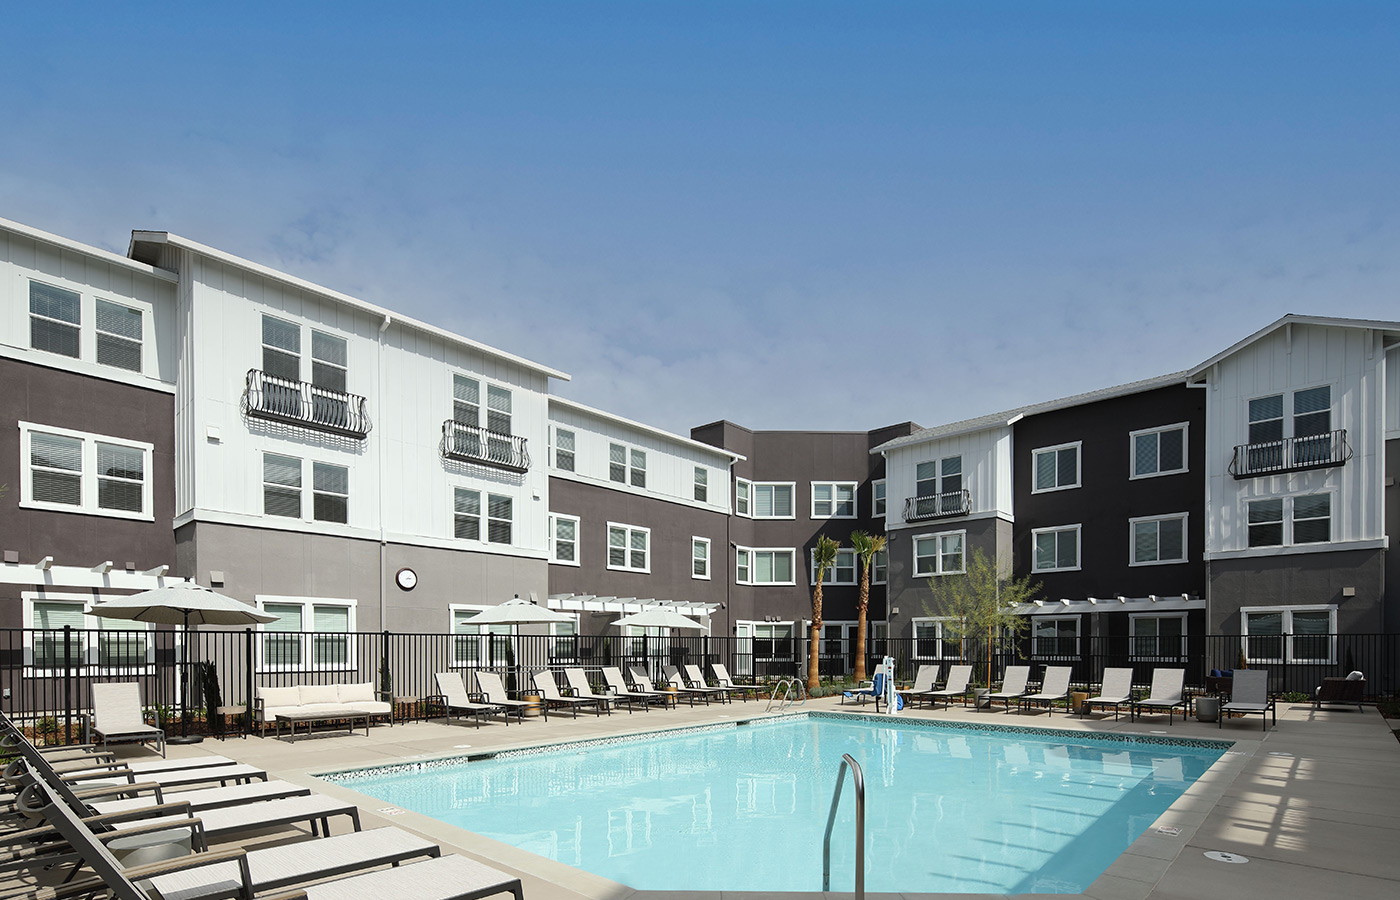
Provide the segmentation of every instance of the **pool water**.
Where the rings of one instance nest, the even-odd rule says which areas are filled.
[[[749,890],[808,891],[821,889],[821,842],[842,754],[849,753],[863,766],[866,786],[866,890],[875,891],[1014,893],[1077,893],[1086,889],[1229,745],[1224,743],[1102,739],[1042,730],[1024,733],[911,722],[806,715],[723,728],[493,757],[413,772],[347,773],[332,778],[371,796],[631,886],[649,890]],[[854,882],[854,790],[846,784],[833,836],[831,890],[850,890]]]

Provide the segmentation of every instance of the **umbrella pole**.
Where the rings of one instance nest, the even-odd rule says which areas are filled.
[[[184,618],[184,629],[181,653],[182,661],[179,668],[181,711],[181,732],[178,737],[167,738],[166,743],[171,744],[191,744],[203,742],[202,736],[194,735],[189,735],[188,730],[190,713],[188,709],[190,681],[188,677],[190,629],[189,620],[190,611],[186,608],[183,612]]]

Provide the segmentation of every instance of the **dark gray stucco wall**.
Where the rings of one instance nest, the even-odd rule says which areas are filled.
[[[1013,524],[1002,519],[994,518],[944,520],[926,523],[924,528],[897,529],[890,536],[890,566],[888,592],[890,606],[899,610],[899,614],[890,616],[890,633],[892,637],[912,637],[912,619],[939,614],[929,587],[929,576],[914,576],[913,536],[966,530],[965,550],[968,556],[979,550],[990,559],[1009,559]],[[952,580],[961,576],[938,576]]]
[[[1337,604],[1339,633],[1375,633],[1381,630],[1381,598],[1384,585],[1385,556],[1382,550],[1351,550],[1210,561],[1209,568],[1208,626],[1212,634],[1240,634],[1240,607],[1250,606]],[[1355,588],[1354,596],[1343,596],[1344,588]]]
[[[1400,549],[1396,543],[1400,536],[1400,440],[1386,441],[1385,450],[1386,463],[1384,495],[1385,507],[1385,521],[1384,526],[1390,545],[1385,552],[1385,576],[1382,609],[1382,630],[1388,633],[1400,632]]]

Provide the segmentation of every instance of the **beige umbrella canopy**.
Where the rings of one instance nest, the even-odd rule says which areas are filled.
[[[704,630],[705,626],[672,610],[664,608],[652,608],[641,612],[626,616],[611,623],[620,627],[630,626],[639,627],[659,627],[679,629]]]
[[[536,605],[530,601],[517,597],[484,610],[470,619],[470,625],[514,624],[544,624],[574,622],[574,616]]]

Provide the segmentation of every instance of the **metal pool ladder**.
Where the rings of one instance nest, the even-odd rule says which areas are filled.
[[[776,702],[778,712],[796,703],[805,703],[807,697],[805,691],[805,684],[800,679],[787,677],[778,681],[772,691],[765,711],[772,711]],[[797,699],[793,699],[794,689],[797,694]]]
[[[848,754],[843,755],[825,830],[823,844],[823,868],[822,891],[830,891],[830,846],[833,827],[841,796],[846,771],[849,766],[854,786],[856,809],[855,842],[855,879],[854,900],[863,900],[865,867],[864,862],[865,796],[863,773],[859,764]]]

